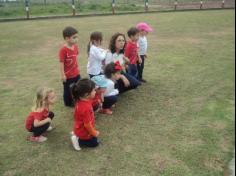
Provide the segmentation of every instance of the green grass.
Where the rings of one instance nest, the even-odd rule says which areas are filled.
[[[98,17],[0,23],[0,59],[1,63],[0,88],[0,175],[6,176],[15,175],[19,176],[44,175],[84,175],[155,176],[223,176],[226,165],[230,161],[234,146],[234,133],[235,129],[234,110],[234,85],[235,57],[234,10],[229,10],[215,11],[164,13]],[[61,31],[67,25],[75,26],[79,30],[80,42],[79,40],[80,51],[79,60],[82,77],[86,77],[86,65],[87,61],[86,48],[90,32],[97,30],[102,31],[104,35],[104,47],[107,47],[110,36],[117,31],[125,33],[129,27],[141,21],[147,21],[156,30],[148,36],[149,44],[149,52],[144,74],[148,82],[136,90],[121,95],[113,116],[96,115],[96,127],[101,133],[102,145],[95,149],[85,149],[79,152],[74,151],[70,143],[69,134],[72,128],[73,120],[73,114],[72,109],[64,108],[62,98],[62,86],[59,75],[58,51],[63,42]],[[48,141],[42,144],[37,144],[26,141],[27,133],[24,127],[24,121],[30,110],[35,92],[38,86],[43,85],[55,88],[58,100],[53,109],[56,115],[54,122],[55,130],[48,134]]]

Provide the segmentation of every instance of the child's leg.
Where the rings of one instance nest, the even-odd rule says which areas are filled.
[[[117,82],[115,86],[115,89],[116,87],[119,91],[119,94],[123,93],[129,90],[137,88],[140,84],[141,85],[140,81],[133,76],[129,75],[131,74],[126,73],[122,73],[128,80],[130,82],[130,86],[127,87],[126,88],[122,79],[117,80]]]
[[[124,73],[124,76],[129,80],[130,84],[129,89],[134,89],[138,87],[140,84],[141,86],[141,82],[133,76],[130,75],[126,73]]]
[[[80,76],[77,76],[77,77],[65,80],[67,81],[65,82],[63,82],[64,90],[64,95],[63,93],[64,101],[65,106],[73,106],[73,99],[71,93],[71,86],[72,84],[77,82],[80,78]]]
[[[120,94],[126,91],[126,88],[122,80],[123,79],[120,79],[116,81],[115,88],[119,90],[119,94]]]
[[[72,99],[70,91],[70,80],[68,80],[70,79],[66,80],[66,82],[63,82],[64,90],[63,96],[64,100],[64,105],[67,106],[72,106]]]
[[[34,137],[36,137],[40,136],[45,132],[46,132],[50,125],[50,123],[47,123],[39,127],[34,127],[32,124],[32,130],[31,130],[33,133]]]
[[[129,64],[128,73],[129,74],[132,76],[134,76],[136,79],[138,76],[138,74],[137,65],[133,64]]]
[[[107,97],[104,97],[103,108],[103,109],[107,109],[111,108],[111,106],[117,102],[118,97],[116,96],[111,96]]]
[[[88,140],[84,140],[78,139],[79,143],[80,146],[91,147],[96,147],[100,144],[99,143],[96,137],[94,137]]]
[[[145,58],[144,60],[145,56],[144,55],[140,55],[141,59],[142,59],[142,63],[141,64],[137,64],[138,74],[138,79],[141,80],[143,79],[143,73]]]

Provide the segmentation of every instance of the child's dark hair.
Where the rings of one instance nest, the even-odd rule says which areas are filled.
[[[128,37],[134,36],[135,35],[140,32],[139,29],[138,29],[135,27],[131,27],[127,32]]]
[[[74,36],[73,35],[78,33],[78,31],[74,28],[70,26],[69,26],[65,28],[64,27],[63,34],[64,40],[67,36],[68,37]]]
[[[93,41],[102,41],[103,40],[103,36],[101,32],[96,31],[92,33],[91,32],[90,38],[89,45],[88,43],[87,52],[89,56],[89,54],[91,44],[94,44]]]
[[[109,79],[113,76],[111,75],[114,74],[118,72],[120,72],[116,70],[115,67],[115,63],[112,62],[112,63],[107,64],[104,69],[104,75],[107,76],[105,77]]]
[[[109,50],[110,48],[111,53],[115,53],[116,51],[116,41],[119,36],[122,36],[126,42],[126,40],[125,35],[121,33],[116,33],[111,37],[109,45]],[[120,49],[120,53],[124,53],[125,44],[124,47],[121,51]]]
[[[71,89],[72,95],[75,101],[81,99],[79,98],[84,97],[89,94],[90,94],[95,87],[95,83],[89,79],[85,78],[83,79],[82,79],[77,82],[73,85],[72,85]]]

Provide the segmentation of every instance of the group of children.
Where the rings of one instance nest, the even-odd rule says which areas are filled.
[[[75,150],[79,150],[83,147],[95,147],[99,145],[98,137],[99,133],[95,128],[94,112],[102,113],[108,115],[112,115],[112,108],[114,108],[118,99],[118,95],[132,89],[134,89],[147,81],[143,79],[143,72],[145,59],[147,58],[147,34],[153,30],[147,23],[139,23],[134,27],[130,28],[127,33],[129,39],[127,42],[124,34],[120,33],[115,33],[111,38],[108,49],[102,49],[102,44],[103,36],[101,32],[94,32],[90,35],[90,39],[87,50],[88,54],[87,72],[90,77],[81,79],[79,67],[77,58],[79,53],[79,49],[77,45],[78,41],[78,33],[76,29],[72,27],[66,27],[63,31],[63,37],[65,41],[64,45],[60,50],[59,55],[61,79],[62,79],[64,89],[63,96],[65,106],[72,107],[74,108],[74,125],[73,130],[71,133],[71,140]],[[29,138],[30,141],[41,142],[48,140],[43,134],[53,129],[51,123],[55,114],[48,109],[55,102],[56,98],[54,91],[49,88],[42,88],[37,91],[35,102],[35,105],[26,120],[26,129],[33,134]]]

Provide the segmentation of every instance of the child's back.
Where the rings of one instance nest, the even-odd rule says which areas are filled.
[[[91,78],[94,76],[102,74],[103,70],[102,68],[103,64],[103,62],[105,59],[107,51],[99,47],[101,47],[103,37],[101,32],[93,32],[90,36],[90,41],[88,45],[88,56],[87,72]]]
[[[106,52],[105,50],[94,45],[91,45],[90,52],[89,50],[89,55],[87,67],[87,71],[89,75],[97,75],[101,74],[102,70],[102,64],[103,66],[102,62],[105,58],[106,56]]]
[[[75,107],[74,118],[74,131],[75,135],[79,137],[81,139],[85,140],[89,139],[93,137],[88,131],[85,127],[84,124],[85,123],[91,123],[92,127],[94,127],[95,120],[94,119],[94,114],[92,106],[92,102],[90,101],[78,100]]]

